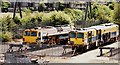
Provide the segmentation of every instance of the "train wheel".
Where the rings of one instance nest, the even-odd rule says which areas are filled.
[[[99,44],[99,46],[103,45],[103,42],[101,41],[97,44]]]
[[[98,43],[94,42],[94,48],[98,47],[97,46],[96,44]]]
[[[87,50],[87,46],[86,44],[83,48],[83,52]]]
[[[92,48],[92,44],[89,44],[88,46],[89,48],[87,49],[91,49]]]

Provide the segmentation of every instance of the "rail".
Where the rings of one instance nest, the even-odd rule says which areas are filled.
[[[109,49],[110,51],[110,55],[108,56],[112,56],[113,55],[112,51],[113,53],[113,49],[116,49],[113,47],[99,47],[100,51],[100,55],[97,57],[102,56],[104,55],[103,50],[104,49]]]
[[[17,51],[20,52],[22,52],[22,49],[23,45],[21,44],[9,44],[9,50],[8,48],[7,53],[12,53],[13,51],[13,47],[19,47]]]

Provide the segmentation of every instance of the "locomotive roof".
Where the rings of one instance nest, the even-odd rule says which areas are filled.
[[[105,28],[105,26],[93,26],[88,28],[93,28],[97,30]]]
[[[118,25],[111,23],[104,23],[106,24],[102,24],[97,26],[92,26],[88,28],[95,28],[96,30],[103,29],[103,30],[106,29],[116,26],[118,26]]]
[[[92,31],[96,29],[91,28],[81,28],[81,30],[72,30],[72,31],[77,32],[81,32]]]
[[[96,30],[101,30],[99,29],[103,30],[113,27],[118,26],[118,25],[111,23],[104,23],[106,24],[96,25],[98,26],[93,26],[86,28],[82,28],[79,30],[71,30],[75,32],[75,31],[79,32],[83,32]]]

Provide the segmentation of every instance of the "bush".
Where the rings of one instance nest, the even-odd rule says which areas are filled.
[[[6,8],[10,7],[10,2],[2,2],[2,8]]]
[[[114,9],[112,18],[113,18],[114,23],[116,23],[120,25],[120,2],[116,2],[118,3],[114,3]]]
[[[58,11],[54,11],[49,13],[48,13],[44,15],[43,14],[42,20],[42,24],[45,25],[52,25],[50,26],[60,25],[69,24],[71,21],[70,17],[68,17],[70,16],[65,13],[61,11],[56,12]]]
[[[84,13],[83,11],[76,9],[71,9],[67,8],[63,10],[65,11],[64,12],[69,15],[69,16],[74,24],[77,24],[77,22],[83,21]]]
[[[103,23],[106,22],[112,21],[111,20],[111,15],[112,11],[108,6],[104,5],[96,5],[94,4],[93,6],[92,13],[95,20],[99,20],[103,22]]]
[[[12,33],[10,32],[3,32],[1,33],[2,35],[2,42],[5,42],[12,41]]]
[[[38,11],[41,12],[39,11],[44,11],[46,9],[46,5],[43,3],[39,3]]]
[[[30,13],[33,12],[29,9],[25,8],[24,7],[22,11],[26,13]]]

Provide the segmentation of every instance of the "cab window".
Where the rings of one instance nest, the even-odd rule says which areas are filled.
[[[76,33],[74,32],[70,32],[70,38],[76,38]]]
[[[37,36],[37,32],[36,31],[32,31],[31,34],[31,36]]]
[[[30,36],[30,32],[29,31],[25,31],[24,34],[24,36]]]
[[[84,34],[82,33],[78,33],[77,38],[84,38]]]

